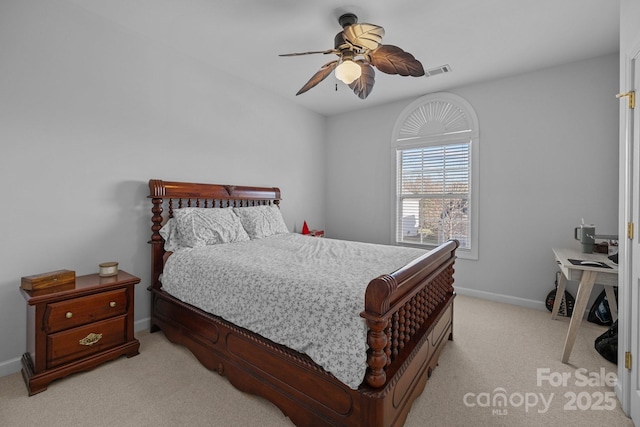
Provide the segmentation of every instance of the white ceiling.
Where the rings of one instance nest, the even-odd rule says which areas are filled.
[[[170,46],[217,68],[236,75],[301,106],[325,115],[335,114],[477,82],[521,73],[619,51],[619,0],[352,0],[348,3],[336,0],[66,0],[135,32]],[[321,66],[336,56],[319,54],[296,57],[278,57],[282,53],[332,49],[334,36],[341,30],[336,18],[345,12],[353,12],[364,22],[383,26],[386,34],[382,43],[396,45],[413,54],[428,69],[448,64],[453,72],[431,77],[404,77],[376,72],[376,83],[367,100],[361,100],[332,75],[307,93],[298,96],[294,95]]]

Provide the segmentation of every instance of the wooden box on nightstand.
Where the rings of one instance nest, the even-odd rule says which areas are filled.
[[[104,362],[124,355],[131,357],[139,354],[139,342],[134,336],[134,296],[135,286],[141,279],[121,270],[115,276],[101,277],[97,274],[78,276],[73,284],[33,291],[20,289],[28,304],[27,329],[27,351],[22,358],[22,373],[30,396],[45,390],[50,382],[73,373],[91,369]]]

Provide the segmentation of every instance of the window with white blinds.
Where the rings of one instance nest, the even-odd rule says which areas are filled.
[[[398,150],[399,192],[399,216],[401,220],[397,228],[399,242],[433,245],[438,245],[450,239],[457,239],[460,243],[460,248],[469,249],[470,221],[470,143],[454,143]]]
[[[395,163],[395,235],[397,244],[433,247],[452,239],[458,240],[460,244],[458,255],[466,258],[477,259],[477,147],[478,143],[477,120],[475,113],[468,103],[456,95],[439,93],[422,97],[405,109],[396,125],[394,145]]]

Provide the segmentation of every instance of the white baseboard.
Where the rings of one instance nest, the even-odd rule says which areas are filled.
[[[138,320],[134,322],[134,332],[139,332],[145,330],[149,331],[150,325],[150,317],[146,317],[146,318]]]
[[[10,375],[20,371],[22,366],[21,365],[21,355],[20,357],[1,362],[0,363],[0,377]],[[150,319],[148,316],[147,318],[141,319],[134,322],[134,332],[138,332],[146,330],[148,331],[150,327]]]
[[[510,296],[465,288],[461,288],[456,286],[455,290],[457,294],[483,299],[531,308],[541,310],[547,310],[546,306],[544,301],[533,300]]]
[[[14,358],[16,359],[11,359],[0,363],[0,377],[10,375],[20,371],[21,367],[21,358]]]

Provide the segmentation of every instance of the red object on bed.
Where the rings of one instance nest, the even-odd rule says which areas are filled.
[[[448,339],[452,340],[454,288],[453,269],[458,241],[450,241],[395,271],[372,279],[367,288],[361,314],[368,326],[367,372],[360,387],[355,391],[325,371],[306,355],[270,341],[252,332],[184,303],[163,291],[160,279],[163,270],[164,242],[159,232],[166,217],[172,217],[173,209],[187,206],[213,208],[280,204],[279,188],[231,186],[149,180],[149,186],[152,202],[151,217],[152,278],[151,331],[161,330],[170,341],[186,346],[204,366],[225,376],[238,389],[264,397],[279,407],[298,426],[342,425],[367,427],[403,425],[414,401],[422,392]]]
[[[306,222],[307,221],[304,221],[302,229],[301,234],[306,235],[310,234],[308,226]]]

